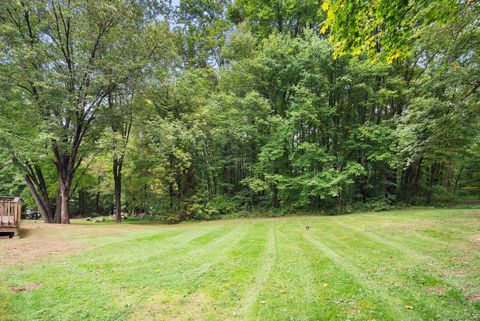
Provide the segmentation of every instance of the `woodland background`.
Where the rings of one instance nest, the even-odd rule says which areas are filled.
[[[70,217],[103,214],[144,213],[173,222],[185,220],[272,213],[278,216],[298,212],[340,213],[361,210],[381,210],[398,206],[434,204],[478,198],[480,185],[480,65],[480,5],[478,1],[377,1],[366,7],[356,1],[182,0],[179,4],[157,1],[32,1],[6,0],[0,6],[0,195],[20,195],[29,208],[39,212],[47,222],[68,223]]]

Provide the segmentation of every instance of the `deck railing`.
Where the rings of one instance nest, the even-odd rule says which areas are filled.
[[[21,208],[21,203],[18,197],[13,198],[9,197],[0,197],[0,227],[18,227],[20,222]]]

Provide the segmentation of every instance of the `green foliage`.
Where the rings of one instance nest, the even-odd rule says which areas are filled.
[[[203,197],[195,195],[187,205],[185,211],[185,216],[188,220],[190,218],[198,220],[208,220],[215,216],[218,216],[219,212],[218,209],[211,204]]]
[[[293,211],[333,213],[365,209],[380,210],[406,204],[430,204],[450,201],[458,197],[475,197],[480,189],[479,146],[480,75],[478,18],[479,2],[345,1],[202,1],[184,0],[174,9],[163,3],[118,1],[111,3],[55,2],[71,20],[74,67],[70,70],[57,32],[53,7],[41,1],[28,2],[27,11],[35,13],[34,31],[43,36],[30,45],[26,27],[16,25],[6,10],[23,19],[21,3],[10,1],[0,6],[0,107],[0,156],[6,160],[0,176],[13,178],[0,191],[28,194],[19,178],[33,172],[44,178],[43,191],[50,206],[57,202],[64,159],[71,174],[71,207],[76,213],[111,212],[120,160],[122,212],[154,214],[174,223],[190,219],[208,219],[262,212],[285,216]],[[108,27],[91,64],[88,57],[101,27]]]
[[[345,210],[347,212],[378,212],[396,209],[402,207],[402,204],[395,202],[396,200],[394,196],[391,196],[386,198],[384,197],[371,199],[364,203],[356,203],[352,206],[348,206]]]
[[[235,213],[237,213],[240,207],[240,204],[231,198],[223,196],[216,196],[210,199],[204,195],[194,195],[185,205],[185,211],[184,209],[183,219],[208,220],[225,216]]]
[[[289,33],[295,36],[300,34],[307,29],[317,27],[325,14],[320,9],[320,2],[312,0],[301,1],[293,0],[280,1],[264,0],[255,0],[251,1],[243,0],[236,0],[228,9],[228,17],[235,23],[246,21],[251,25],[253,30],[258,34],[260,38],[267,37],[274,32],[280,32]]]
[[[24,184],[23,178],[8,154],[8,153],[0,153],[0,180],[3,184],[0,184],[0,195],[20,195],[25,187]]]
[[[367,1],[347,0],[349,1],[327,0],[322,4],[322,9],[327,12],[327,21],[323,24],[321,32],[331,29],[330,41],[335,45],[335,55],[350,53],[357,55],[363,52],[367,53],[370,58],[375,59],[384,52],[387,62],[392,63],[394,59],[407,57],[411,51],[412,41],[421,36],[421,27],[436,24],[442,27],[456,22],[459,16],[466,10],[478,11],[477,4],[473,1],[460,2],[452,0],[430,1],[422,1],[418,2],[395,0]]]

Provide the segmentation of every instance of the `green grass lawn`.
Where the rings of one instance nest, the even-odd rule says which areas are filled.
[[[185,224],[175,226],[124,224],[120,227],[111,226],[105,234],[105,224],[69,227],[73,236],[57,228],[60,239],[85,245],[86,249],[68,254],[51,255],[35,263],[0,267],[0,319],[5,320],[290,320],[480,320],[480,212],[476,210],[446,209],[417,209],[409,210],[336,216],[319,216],[270,219],[246,219]],[[0,247],[13,240],[0,240]],[[39,227],[35,233],[42,233]]]

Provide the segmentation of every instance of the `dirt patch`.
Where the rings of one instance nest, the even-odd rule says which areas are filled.
[[[124,233],[128,229],[142,229],[141,226],[122,225],[122,226],[109,225],[105,226],[91,225],[63,225],[36,223],[31,222],[22,224],[21,229],[21,239],[16,239],[0,240],[0,269],[10,266],[28,264],[39,262],[49,257],[65,255],[71,254],[88,248],[93,247],[93,242],[87,243],[84,241],[96,237],[100,237]]]
[[[43,238],[36,236],[24,238],[18,240],[10,240],[0,245],[0,251],[2,255],[0,259],[0,268],[21,264],[29,264],[34,262],[38,262],[52,255],[65,254],[73,253],[87,247],[85,245],[60,239],[55,240],[54,238]]]
[[[472,294],[474,295],[470,295],[467,299],[468,301],[473,303],[480,302],[480,294]]]
[[[442,287],[428,287],[426,290],[426,292],[430,294],[441,295],[445,295],[447,291],[446,288]]]
[[[11,290],[16,293],[18,293],[30,291],[34,289],[40,288],[41,286],[41,284],[39,283],[33,283],[23,287],[12,287],[12,289]]]
[[[463,270],[449,270],[447,273],[447,275],[462,277],[467,276],[469,273],[467,271]]]
[[[480,235],[475,235],[471,237],[471,241],[474,243],[480,243]]]

